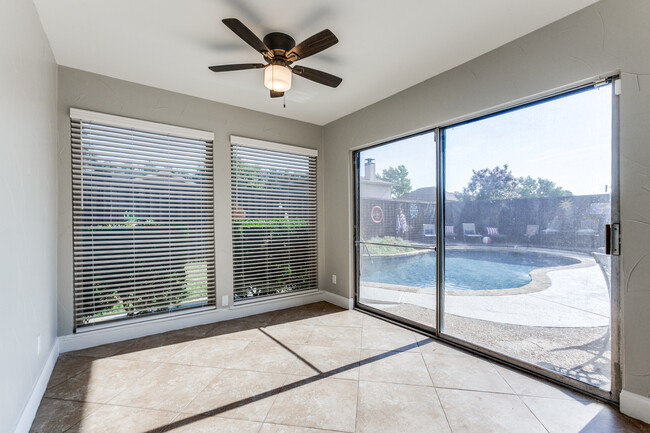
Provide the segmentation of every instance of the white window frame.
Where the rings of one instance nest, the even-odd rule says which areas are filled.
[[[112,326],[119,326],[216,308],[214,209],[213,133],[198,130],[72,108],[70,108],[71,132],[73,219],[73,290],[74,332],[85,332]],[[133,311],[138,310],[138,315],[105,311],[99,306],[97,291],[112,293],[120,299],[132,299]],[[127,212],[132,212],[132,219],[127,221]],[[97,309],[101,311],[94,316],[90,313]]]
[[[318,222],[317,163],[318,151],[314,149],[231,135],[230,139],[231,143],[231,187],[233,251],[233,304],[237,306],[253,302],[261,302],[281,298],[299,296],[318,291]],[[242,191],[236,171],[236,158],[241,155],[242,149],[263,167],[267,156],[269,166],[277,166],[279,161],[287,160],[287,166],[306,164],[302,167],[309,167],[308,178],[305,184],[310,193],[301,192],[307,200],[305,207],[296,210],[296,205],[290,205],[284,218],[291,219],[288,214],[299,215],[310,215],[306,219],[304,234],[298,241],[298,235],[284,232],[277,236],[284,237],[293,244],[283,250],[284,254],[292,255],[291,249],[299,254],[284,261],[270,256],[279,251],[271,247],[267,250],[261,246],[259,238],[255,240],[241,236],[241,227],[238,223],[247,213],[240,201],[239,195]],[[308,286],[298,289],[283,289],[279,286],[271,286],[269,280],[278,277],[277,268],[282,264],[292,266],[309,276]],[[246,289],[242,277],[243,273],[238,270],[245,265],[248,276],[256,274],[268,278],[265,288],[253,295]],[[269,204],[260,203],[261,197],[247,199],[252,210],[261,219],[272,219],[277,212],[275,208],[271,209]],[[291,197],[285,192],[277,191],[291,184],[278,185],[283,179],[279,179],[271,189],[268,196],[291,201]],[[263,265],[260,260],[251,257],[250,251],[260,251],[258,255],[268,260]],[[273,235],[268,235],[267,242],[272,242]]]

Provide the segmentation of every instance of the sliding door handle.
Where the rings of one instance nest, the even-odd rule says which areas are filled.
[[[605,225],[605,238],[606,243],[605,248],[605,253],[609,255],[620,255],[620,224],[615,223]]]

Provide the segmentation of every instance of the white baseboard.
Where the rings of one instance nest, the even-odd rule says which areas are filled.
[[[354,298],[349,298],[326,291],[323,291],[323,300],[330,303],[349,310],[354,308]]]
[[[68,352],[87,348],[175,330],[233,319],[283,309],[294,307],[324,300],[333,303],[322,296],[328,292],[318,291],[287,297],[273,298],[256,302],[219,309],[213,309],[168,317],[163,317],[150,320],[110,327],[105,327],[100,329],[72,334],[59,337],[60,347],[60,353]]]
[[[55,339],[54,343],[37,381],[25,406],[14,431],[14,433],[28,433],[33,422],[53,370],[59,355],[59,343],[58,339]]]
[[[650,423],[650,398],[627,391],[623,390],[620,395],[620,411],[629,416],[638,419],[647,423]]]

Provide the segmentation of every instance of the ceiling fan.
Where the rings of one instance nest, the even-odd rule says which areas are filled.
[[[314,35],[297,45],[292,37],[286,34],[278,32],[269,33],[261,40],[239,20],[234,18],[228,18],[221,21],[243,40],[257,51],[262,54],[266,63],[255,63],[220,65],[208,67],[214,72],[221,72],[265,68],[264,75],[264,86],[270,90],[271,98],[280,97],[291,88],[291,81],[292,73],[320,84],[335,88],[341,83],[342,79],[326,72],[298,65],[290,66],[295,62],[318,53],[338,43],[336,36],[328,28]]]

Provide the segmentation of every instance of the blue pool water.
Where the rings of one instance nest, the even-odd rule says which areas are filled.
[[[580,261],[566,257],[526,252],[514,252],[475,250],[447,250],[445,262],[445,290],[490,290],[522,287],[531,281],[530,272],[538,268],[573,265]],[[370,260],[367,256],[363,257],[361,281],[391,284],[423,288],[435,288],[436,272],[435,253],[428,253],[408,256],[374,257]]]

